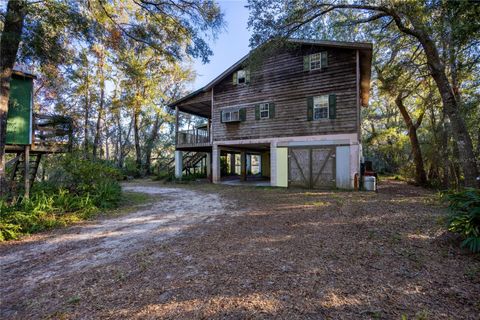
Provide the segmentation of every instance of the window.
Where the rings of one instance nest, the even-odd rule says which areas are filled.
[[[321,53],[318,53],[310,55],[310,70],[321,69]]]
[[[248,84],[250,81],[250,73],[248,69],[242,69],[235,72],[233,74],[233,85],[244,84]]]
[[[222,116],[222,122],[230,122],[239,121],[239,111],[237,110],[234,110],[230,111],[223,111]]]
[[[309,70],[315,70],[325,68],[327,65],[327,56],[328,56],[326,51],[322,51],[314,54],[309,55],[304,57],[304,70],[308,71]]]
[[[225,110],[221,111],[221,122],[236,122],[245,121],[246,119],[246,112],[245,108],[237,108],[233,109]]]
[[[260,118],[262,119],[269,118],[270,116],[269,107],[269,103],[264,103],[260,104]]]
[[[239,70],[237,73],[237,83],[239,84],[246,83],[246,74],[245,70]]]
[[[313,102],[313,119],[315,120],[324,119],[328,119],[329,117],[329,97],[328,95],[324,95],[322,96],[314,97]]]

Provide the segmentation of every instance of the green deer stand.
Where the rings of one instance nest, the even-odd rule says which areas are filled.
[[[6,153],[12,153],[16,155],[6,163],[7,167],[12,166],[11,174],[10,178],[11,182],[11,186],[18,185],[23,179],[24,187],[25,197],[29,197],[30,189],[36,177],[42,155],[52,153],[62,153],[70,150],[72,129],[71,119],[62,116],[40,115],[33,113],[33,82],[35,75],[14,70],[10,84],[10,91],[9,108],[7,118]]]

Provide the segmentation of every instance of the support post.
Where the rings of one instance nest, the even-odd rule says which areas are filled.
[[[271,142],[270,149],[270,182],[271,186],[277,186],[277,143],[275,142]]]
[[[30,188],[30,176],[29,178],[30,170],[30,145],[26,145],[25,147],[24,158],[24,197],[28,199],[29,198]]]
[[[241,153],[241,181],[246,181],[247,167],[246,158],[246,153],[247,152],[243,151]]]
[[[220,150],[217,145],[213,145],[212,148],[212,182],[215,183],[219,183],[221,179],[220,172]]]
[[[235,175],[235,165],[236,167],[235,160],[235,154],[233,153],[228,154],[230,155],[230,173],[231,175]]]
[[[175,177],[179,179],[182,178],[183,172],[183,152],[181,151],[176,150],[175,153]]]
[[[179,109],[177,105],[175,108],[175,146],[179,145],[178,144],[178,140],[179,124]]]
[[[205,158],[206,164],[206,173],[207,177],[211,182],[212,180],[212,154],[210,153],[206,153],[206,160]]]

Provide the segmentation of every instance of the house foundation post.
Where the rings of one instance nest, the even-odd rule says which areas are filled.
[[[220,151],[217,145],[213,145],[212,148],[212,182],[215,183],[219,183],[220,181]]]
[[[209,180],[212,181],[212,155],[209,151],[207,154],[206,152],[206,175]]]
[[[231,153],[229,154],[230,156],[230,174],[233,175],[235,174],[235,165],[236,167],[235,160],[235,153]]]
[[[182,178],[183,172],[183,152],[181,151],[176,150],[175,153],[175,177],[179,179]]]
[[[241,154],[241,181],[246,181],[247,169],[246,156],[246,152],[242,151]]]
[[[277,168],[276,164],[277,158],[277,152],[276,154],[277,148],[277,143],[275,142],[271,142],[270,147],[270,182],[271,186],[277,186]]]

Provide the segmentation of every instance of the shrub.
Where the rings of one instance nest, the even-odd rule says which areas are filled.
[[[138,178],[142,176],[142,172],[137,168],[137,164],[135,160],[136,159],[130,158],[132,157],[127,157],[124,162],[124,166],[122,169],[123,174],[127,177],[131,177]]]
[[[480,252],[480,189],[474,189],[470,188],[459,192],[450,193],[446,195],[446,198],[449,203],[449,208],[450,214],[448,224],[448,230],[455,233],[461,234],[465,239],[462,243],[462,247],[466,247],[473,252]]]
[[[89,218],[103,209],[112,208],[118,205],[121,198],[121,189],[117,180],[122,178],[121,172],[104,161],[90,161],[69,155],[60,158],[49,165],[54,166],[47,182],[35,183],[29,199],[19,197],[14,199],[10,203],[0,200],[0,241],[14,239],[22,235],[40,231],[59,226],[63,226],[76,221]]]
[[[67,189],[82,188],[88,188],[92,185],[96,185],[105,180],[122,180],[123,176],[122,171],[115,167],[109,162],[100,160],[92,161],[84,158],[80,155],[76,154],[70,154],[64,156],[53,162],[49,175],[48,182],[53,183],[56,187],[60,186]]]
[[[174,174],[167,171],[160,171],[155,175],[154,179],[159,181],[164,180],[170,181],[174,178]]]

